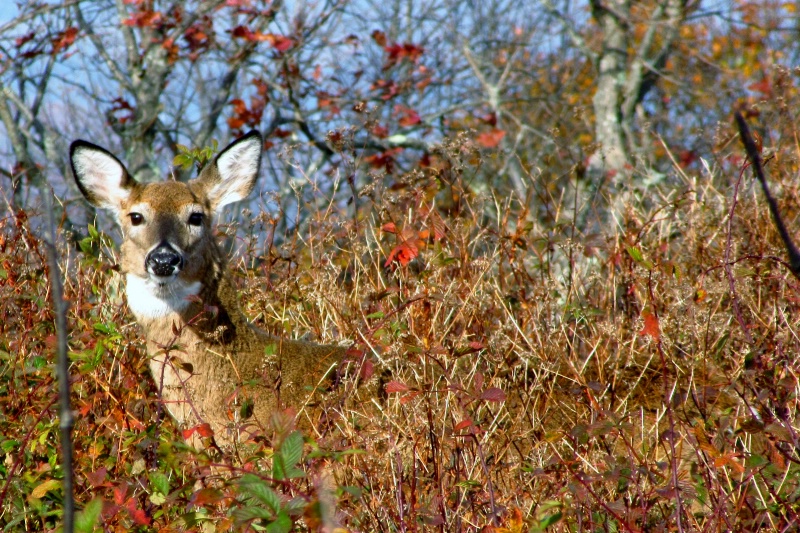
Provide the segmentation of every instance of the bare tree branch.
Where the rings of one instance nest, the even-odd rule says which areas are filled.
[[[754,173],[761,185],[776,227],[786,248],[789,259],[790,270],[796,278],[800,279],[800,252],[791,237],[785,225],[776,201],[770,191],[764,172],[760,152],[753,139],[746,121],[741,113],[737,111],[734,115],[740,134],[740,138],[744,146],[751,163]]]

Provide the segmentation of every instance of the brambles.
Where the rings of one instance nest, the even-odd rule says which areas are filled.
[[[728,200],[713,180],[699,189],[673,190],[633,207],[616,241],[585,243],[534,218],[512,198],[502,201],[469,190],[471,142],[464,138],[447,143],[436,155],[447,174],[429,169],[378,182],[361,199],[358,217],[346,217],[326,202],[305,206],[311,215],[292,240],[273,233],[266,213],[230,234],[239,237],[240,260],[231,262],[246,313],[275,334],[298,336],[308,331],[324,342],[343,337],[356,340],[355,352],[373,354],[391,371],[376,402],[352,405],[344,394],[296,413],[310,430],[297,432],[290,413],[275,413],[266,431],[227,456],[190,449],[167,415],[149,378],[140,333],[127,314],[107,237],[93,228],[79,244],[81,251],[61,249],[68,297],[75,433],[78,522],[83,528],[223,531],[340,528],[362,531],[404,529],[527,531],[697,529],[783,527],[795,518],[800,480],[797,451],[797,301],[792,276],[774,259],[782,245],[760,200],[740,197],[727,235]],[[53,531],[60,522],[60,490],[52,347],[54,331],[36,213],[20,211],[0,220],[0,389],[2,527]],[[782,197],[796,194],[784,178]],[[772,166],[773,180],[782,181],[781,167]],[[415,254],[401,251],[411,241]]]

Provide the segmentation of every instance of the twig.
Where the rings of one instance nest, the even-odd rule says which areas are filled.
[[[732,298],[732,308],[737,321],[743,333],[748,344],[753,345],[754,341],[745,322],[739,306],[738,296],[736,292],[735,281],[731,267],[732,262],[730,258],[732,245],[732,233],[733,217],[737,203],[739,187],[741,183],[742,174],[741,172],[735,184],[731,204],[728,216],[727,229],[727,234],[723,265],[728,280]]]
[[[676,511],[676,523],[678,532],[683,533],[683,504],[681,498],[681,492],[679,484],[678,467],[678,458],[675,446],[676,427],[669,385],[667,378],[669,373],[669,369],[667,363],[667,358],[664,352],[659,324],[659,330],[657,338],[655,340],[656,348],[660,358],[662,368],[663,396],[664,405],[670,427],[668,440],[670,452],[670,462],[671,482],[675,493]],[[651,305],[652,313],[658,323],[660,323],[658,308],[653,287],[652,270],[648,276],[647,287]]]
[[[47,236],[43,240],[47,254],[54,311],[57,334],[57,362],[56,366],[59,384],[60,418],[60,433],[62,452],[64,502],[63,533],[72,533],[74,529],[73,458],[73,446],[71,435],[74,425],[74,418],[70,402],[69,365],[67,345],[66,316],[67,306],[63,296],[63,289],[56,245],[57,233],[52,202],[53,191],[45,196],[45,205],[47,213]]]

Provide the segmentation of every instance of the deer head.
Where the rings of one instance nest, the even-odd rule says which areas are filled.
[[[128,303],[137,318],[157,318],[182,309],[210,277],[219,275],[219,251],[214,242],[211,230],[212,219],[225,205],[244,199],[253,189],[259,170],[263,143],[260,132],[252,131],[227,147],[193,179],[185,183],[175,181],[141,184],[133,180],[123,164],[113,155],[104,149],[83,140],[73,142],[70,149],[71,163],[78,187],[91,204],[114,213],[123,235],[120,266],[127,278]]]

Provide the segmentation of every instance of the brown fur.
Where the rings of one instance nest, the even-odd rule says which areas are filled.
[[[168,410],[182,427],[192,428],[208,422],[219,445],[226,446],[246,439],[246,435],[264,426],[273,411],[286,406],[299,410],[315,399],[328,374],[345,358],[346,348],[283,339],[268,334],[251,325],[240,311],[236,290],[228,276],[224,255],[212,236],[211,217],[225,204],[248,195],[256,178],[234,168],[235,177],[221,176],[218,164],[226,151],[237,146],[238,141],[227,148],[192,181],[139,184],[133,181],[118,160],[100,148],[82,141],[75,141],[71,150],[74,174],[81,190],[90,202],[115,213],[123,233],[121,249],[121,270],[128,278],[128,302],[146,336],[152,374]],[[149,302],[161,301],[139,293],[139,285],[148,283],[152,276],[145,265],[148,253],[166,241],[182,252],[183,264],[174,281],[181,287],[199,286],[199,291],[186,298],[167,294],[169,301],[181,308],[162,306],[163,313],[150,313]],[[260,158],[260,136],[256,133],[242,139],[251,143],[244,155]],[[192,213],[203,213],[202,224],[190,224],[187,220]],[[252,404],[252,416],[242,420],[242,406]],[[130,213],[140,213],[145,221],[134,225]],[[235,162],[240,154],[222,161],[221,166]],[[132,280],[140,284],[131,289]],[[257,161],[251,161],[257,171]]]

